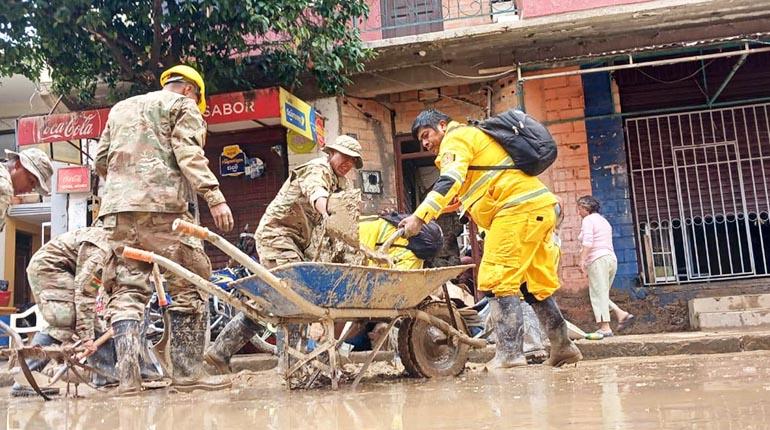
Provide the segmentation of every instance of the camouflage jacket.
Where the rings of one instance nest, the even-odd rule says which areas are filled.
[[[208,161],[203,152],[206,134],[206,125],[194,101],[177,93],[162,90],[130,98],[116,104],[111,110],[97,150],[95,165],[97,172],[106,178],[99,217],[122,212],[147,212],[180,213],[188,211],[188,202],[194,201],[193,191],[201,196],[210,207],[225,202],[217,179],[208,167]]]
[[[260,220],[256,233],[256,240],[260,245],[260,250],[273,249],[277,251],[284,250],[295,250],[299,255],[303,255],[310,244],[314,227],[321,224],[322,217],[314,208],[314,202],[321,197],[328,197],[333,193],[348,189],[349,185],[346,178],[337,176],[328,162],[327,157],[323,156],[312,160],[293,169],[290,173],[288,178],[274,199],[268,206],[264,215]],[[271,259],[270,255],[260,255],[260,259]]]
[[[7,212],[11,203],[11,200],[14,194],[14,191],[10,174],[5,165],[1,165],[0,168],[0,233],[4,230]]]
[[[51,299],[70,302],[74,301],[76,310],[76,332],[81,339],[90,339],[94,337],[93,331],[95,314],[95,299],[101,282],[102,270],[106,260],[111,255],[111,249],[108,243],[109,234],[106,230],[96,227],[88,227],[59,235],[47,243],[36,252],[30,261],[27,271],[28,276],[43,277],[56,277],[67,276],[74,279],[74,291],[61,289],[58,294],[47,294]],[[49,286],[50,283],[38,282]]]

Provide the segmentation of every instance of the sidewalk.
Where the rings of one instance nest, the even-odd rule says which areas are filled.
[[[582,340],[576,341],[586,360],[594,360],[617,357],[648,356],[658,356],[684,354],[707,354],[730,353],[759,350],[770,350],[770,329],[757,330],[706,332],[683,332],[616,336],[597,341]],[[232,367],[236,372],[241,370],[262,371],[274,368],[277,364],[277,358],[268,354],[237,355],[233,360]],[[494,345],[481,350],[471,351],[470,361],[480,363],[490,360],[494,355]],[[13,381],[5,362],[0,362],[0,387],[12,385]],[[382,352],[376,357],[379,362],[393,359],[393,352]],[[351,353],[351,360],[355,362],[363,362],[366,353]]]
[[[650,356],[659,356],[683,354],[706,354],[729,353],[758,350],[770,350],[770,329],[765,328],[760,330],[727,331],[711,332],[679,332],[633,335],[620,335],[607,338],[598,341],[586,340],[576,341],[586,361],[617,357]],[[487,347],[486,349],[474,352],[471,356],[471,360],[475,362],[486,362],[494,356],[494,347]]]
[[[770,328],[765,330],[705,332],[685,332],[616,336],[597,341],[582,340],[576,341],[586,360],[595,360],[614,357],[655,356],[686,354],[706,354],[729,353],[758,350],[770,350]],[[236,372],[241,370],[260,371],[271,369],[277,365],[277,358],[267,354],[237,355],[231,365]],[[494,355],[494,345],[481,350],[472,350],[470,354],[470,362],[483,363],[490,360]],[[367,352],[353,352],[350,357],[353,362],[364,362]],[[394,353],[386,351],[379,354],[375,361],[385,361],[394,359]]]

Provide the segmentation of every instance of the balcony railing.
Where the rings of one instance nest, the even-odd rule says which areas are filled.
[[[363,40],[374,40],[421,34],[506,21],[518,20],[517,8],[514,1],[492,0],[369,0],[370,16],[367,20],[360,19],[356,21],[356,26],[361,31]]]

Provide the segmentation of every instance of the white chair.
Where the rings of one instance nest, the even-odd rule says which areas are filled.
[[[38,332],[48,327],[48,324],[43,317],[38,305],[34,305],[22,313],[10,314],[10,322],[9,326],[19,334],[26,334]],[[30,327],[19,327],[17,323],[33,314],[33,312],[36,316],[35,320],[37,325]]]

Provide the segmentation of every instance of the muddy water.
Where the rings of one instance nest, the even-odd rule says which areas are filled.
[[[335,392],[324,390],[290,392],[282,388],[270,371],[239,379],[239,388],[217,393],[172,394],[156,392],[133,398],[119,399],[95,397],[44,402],[37,399],[2,400],[6,416],[3,421],[9,429],[142,429],[169,430],[262,428],[271,429],[499,429],[516,428],[603,429],[757,429],[770,427],[770,351],[738,354],[614,359],[581,363],[577,368],[554,370],[538,366],[492,374],[473,368],[458,378],[443,380],[409,380],[388,376],[369,379],[357,392],[346,389]]]

